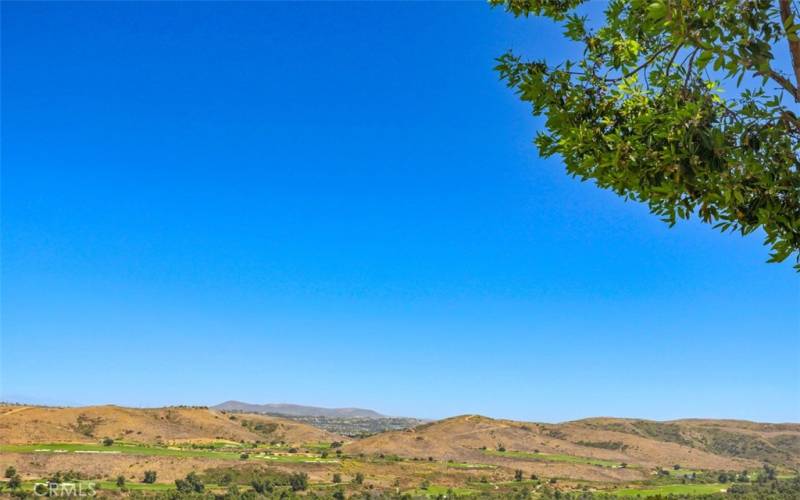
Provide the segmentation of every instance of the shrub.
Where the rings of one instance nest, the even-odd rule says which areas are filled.
[[[113,445],[114,441],[112,438],[108,437],[107,437],[103,439],[102,444],[105,446],[109,446]]]
[[[156,471],[152,470],[148,470],[143,473],[145,474],[144,475],[143,482],[147,484],[151,484],[155,483],[157,476],[157,475]]]
[[[9,479],[16,475],[17,473],[16,468],[12,466],[8,466],[10,467],[7,467],[4,474],[5,478]]]
[[[251,485],[256,493],[263,494],[271,493],[273,490],[273,485],[271,481],[266,479],[254,479],[251,484]]]
[[[341,474],[339,473],[334,473],[332,478],[332,482],[335,483],[341,483],[342,479],[341,478]]]
[[[204,491],[204,485],[195,472],[192,472],[187,475],[185,479],[179,479],[175,480],[176,487],[179,493],[191,493],[193,492],[200,493]]]
[[[353,482],[356,484],[362,484],[365,478],[363,474],[364,473],[358,472],[355,476]]]
[[[520,482],[523,480],[523,471],[518,469],[516,470],[515,471],[514,480]]]
[[[22,483],[20,476],[16,474],[14,474],[8,479],[7,486],[11,489],[16,489],[20,487]]]
[[[123,475],[119,475],[116,479],[116,486],[122,488],[125,486],[125,478]]]
[[[308,475],[303,472],[293,473],[289,478],[289,482],[292,490],[295,491],[302,491],[307,489],[308,485]]]

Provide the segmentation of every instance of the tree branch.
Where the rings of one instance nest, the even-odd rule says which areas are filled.
[[[800,86],[800,38],[798,38],[797,34],[791,35],[787,33],[787,37],[790,50],[795,77],[795,82],[799,88]],[[779,0],[781,16],[784,25],[785,27],[786,23],[792,16],[790,0]],[[796,101],[800,102],[800,94],[796,86],[795,89],[794,96]]]
[[[619,77],[615,78],[604,78],[608,82],[614,82],[618,81],[623,80],[637,73],[641,70],[649,65],[661,54],[671,48],[671,44],[668,44],[663,47],[655,52],[645,61],[640,65],[632,70]]]

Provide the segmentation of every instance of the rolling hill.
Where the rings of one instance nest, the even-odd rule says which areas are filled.
[[[766,424],[727,420],[685,420],[666,422],[629,419],[599,418],[556,424],[531,423],[492,419],[475,415],[451,418],[419,426],[409,430],[383,433],[350,443],[345,448],[348,452],[370,454],[394,454],[403,456],[500,464],[523,460],[529,469],[543,472],[554,463],[569,463],[589,471],[605,464],[619,477],[621,469],[647,470],[658,467],[669,468],[675,465],[688,469],[719,470],[737,470],[757,468],[765,463],[793,468],[800,466],[800,424]]]
[[[225,440],[232,441],[282,441],[288,443],[295,443],[342,440],[340,436],[305,424],[277,417],[252,414],[226,415],[222,412],[203,408],[175,407],[149,409],[129,408],[114,406],[98,406],[75,408],[60,408],[29,406],[0,406],[0,443],[7,444],[67,442],[74,443],[93,443],[105,437],[114,439],[146,444]]]
[[[83,477],[108,481],[123,474],[129,481],[140,481],[145,471],[157,471],[161,489],[174,487],[174,481],[196,471],[206,478],[280,476],[284,482],[291,474],[304,473],[320,492],[329,487],[334,474],[345,480],[348,491],[355,493],[371,489],[418,494],[422,485],[435,485],[421,495],[456,488],[463,492],[505,494],[519,487],[539,488],[555,486],[565,492],[592,488],[596,491],[611,492],[626,488],[665,494],[681,488],[701,493],[718,492],[727,488],[719,478],[726,474],[738,483],[761,484],[767,470],[783,480],[797,476],[800,466],[800,424],[768,424],[729,420],[682,420],[662,422],[637,419],[597,418],[554,424],[523,422],[467,415],[421,424],[409,429],[387,431],[359,439],[346,437],[295,420],[268,415],[199,407],[131,408],[104,406],[70,408],[0,405],[0,446],[5,466],[14,466],[25,480],[35,480],[74,470]],[[247,488],[251,479],[242,479]]]

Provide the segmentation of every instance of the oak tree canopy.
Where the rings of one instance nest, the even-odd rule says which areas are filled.
[[[510,51],[499,58],[497,68],[502,79],[532,106],[533,113],[547,118],[535,141],[541,156],[560,155],[569,174],[595,183],[627,198],[643,202],[670,225],[693,215],[721,230],[748,234],[761,227],[773,263],[793,256],[800,271],[800,117],[800,10],[795,0],[610,0],[603,19],[590,19],[580,13],[583,0],[491,0],[515,16],[545,16],[563,25],[566,38],[583,46],[582,57],[563,61],[526,60]],[[778,50],[787,53],[790,67],[781,70],[774,57]]]

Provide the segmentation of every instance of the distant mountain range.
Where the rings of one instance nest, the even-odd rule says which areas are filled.
[[[353,408],[328,408],[298,405],[292,404],[255,404],[237,401],[227,401],[212,407],[217,410],[246,412],[251,413],[263,413],[301,417],[320,417],[343,418],[373,418],[375,419],[386,418],[386,416],[369,409]]]

